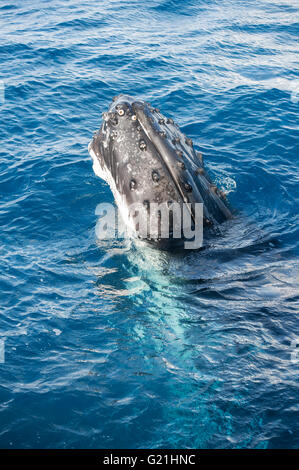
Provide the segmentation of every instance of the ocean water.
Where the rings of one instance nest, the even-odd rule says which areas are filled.
[[[0,0],[0,172],[1,192],[0,209],[1,231],[0,272],[0,448],[298,448],[298,372],[299,368],[298,299],[298,117],[299,95],[298,56],[299,13],[297,0],[220,0],[84,1]],[[125,240],[98,240],[95,233],[97,204],[114,201],[108,186],[94,175],[87,146],[113,96],[121,92],[132,94],[160,108],[163,113],[174,118],[204,156],[206,165],[217,184],[227,192],[230,203],[237,213],[235,219],[221,228],[218,235],[206,241],[206,248],[200,252],[164,253]]]

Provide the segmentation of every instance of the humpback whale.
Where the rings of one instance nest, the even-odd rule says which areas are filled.
[[[103,112],[103,121],[101,127],[94,135],[88,147],[89,152],[93,160],[93,171],[109,184],[118,207],[126,224],[139,236],[141,222],[146,219],[146,224],[154,224],[153,213],[148,217],[151,206],[155,207],[156,223],[162,217],[160,208],[164,204],[168,207],[174,207],[173,203],[180,206],[187,205],[192,222],[194,226],[196,203],[202,206],[202,225],[204,230],[230,219],[232,215],[224,193],[212,182],[204,165],[202,155],[194,149],[192,140],[185,135],[171,117],[164,116],[159,109],[152,107],[149,103],[121,94],[114,98],[107,112]],[[159,228],[154,234],[146,232],[145,238],[159,247],[167,249],[174,241],[173,232],[175,222],[171,212],[170,218],[169,235],[164,237]],[[138,223],[134,218],[129,208],[137,206],[139,210]],[[183,234],[176,238],[183,239]]]

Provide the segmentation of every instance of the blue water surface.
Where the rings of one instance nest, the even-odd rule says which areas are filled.
[[[1,237],[0,284],[1,288],[0,325],[2,360],[0,367],[0,447],[5,448],[259,448],[298,447],[298,400],[299,338],[296,315],[298,311],[298,205],[298,109],[299,97],[298,52],[299,13],[297,0],[167,0],[136,1],[104,0],[0,1],[0,125]],[[98,240],[95,234],[97,204],[114,201],[108,186],[93,174],[87,146],[113,96],[122,92],[147,100],[168,116],[172,116],[203,154],[212,177],[227,194],[237,216],[199,252],[165,253],[125,240]]]

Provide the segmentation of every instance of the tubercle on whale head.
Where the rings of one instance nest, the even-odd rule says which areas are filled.
[[[190,202],[190,214],[195,203],[199,202],[203,204],[203,215],[204,225],[209,226],[227,219],[231,217],[231,213],[221,194],[211,182],[204,168],[202,157],[196,154],[192,140],[184,135],[171,118],[163,116],[161,112],[143,100],[136,100],[130,96],[121,94],[114,98],[107,112],[103,112],[103,121],[100,129],[94,136],[89,146],[89,151],[94,161],[94,172],[109,183],[116,200],[120,197],[128,206],[137,202],[145,204],[166,202],[170,200],[182,204],[186,202]]]

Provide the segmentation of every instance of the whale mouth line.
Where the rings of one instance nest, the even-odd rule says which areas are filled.
[[[168,160],[167,155],[167,150],[171,152],[170,148],[164,149],[165,151],[163,152],[157,143],[159,143],[159,139],[154,139],[154,131],[149,121],[149,117],[145,116],[147,119],[146,126],[141,117],[140,112],[136,106],[133,102],[132,106],[141,125],[147,137],[152,143],[155,148],[158,155],[162,162],[165,166],[177,190],[181,197],[184,202],[188,202],[183,192],[172,166]],[[193,222],[195,222],[194,215],[191,206],[187,205],[187,207]],[[144,110],[141,111],[145,114]],[[150,129],[153,132],[149,132]],[[144,108],[147,109],[147,107]]]

